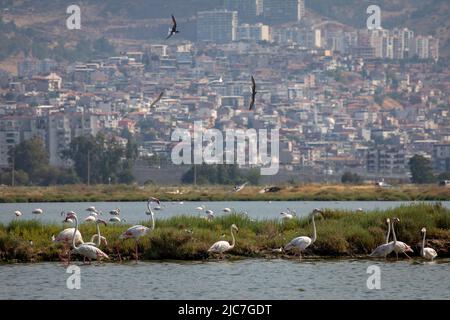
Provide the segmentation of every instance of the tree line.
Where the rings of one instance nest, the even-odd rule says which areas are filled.
[[[138,155],[136,143],[130,138],[124,147],[115,138],[107,138],[99,133],[96,137],[90,136],[81,136],[72,140],[67,150],[63,151],[61,155],[70,165],[64,168],[52,166],[49,160],[49,155],[41,139],[36,137],[24,141],[9,151],[10,169],[0,173],[0,183],[10,185],[40,185],[45,186],[63,184],[90,183],[94,184],[117,183],[129,184],[135,181],[132,172],[133,164]]]
[[[435,174],[432,167],[431,161],[427,158],[421,155],[416,154],[408,160],[408,164],[411,176],[411,182],[415,184],[429,184],[438,182],[444,180],[450,180],[450,171],[439,173],[441,174]],[[341,177],[341,182],[349,184],[360,184],[364,181],[363,177],[355,173],[349,172],[351,171],[346,171]],[[449,161],[448,169],[450,169],[450,159]]]

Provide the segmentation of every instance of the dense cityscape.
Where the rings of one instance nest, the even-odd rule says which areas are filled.
[[[32,52],[23,53],[17,65],[17,75],[0,70],[0,167],[5,173],[12,169],[11,150],[24,141],[38,136],[47,150],[49,165],[59,168],[70,168],[75,161],[66,154],[77,137],[102,135],[125,149],[132,144],[136,149],[136,156],[126,158],[134,178],[119,180],[125,182],[134,180],[141,184],[149,180],[161,183],[178,183],[191,166],[174,166],[169,158],[174,144],[170,136],[177,127],[193,130],[194,121],[202,121],[204,128],[230,129],[278,129],[280,134],[279,175],[263,178],[270,182],[340,181],[345,172],[356,173],[368,180],[392,179],[402,182],[410,182],[409,161],[415,154],[428,159],[435,175],[450,171],[450,138],[449,113],[450,71],[439,55],[439,39],[404,27],[369,30],[363,26],[359,29],[309,13],[303,1],[253,1],[224,1],[223,6],[211,11],[199,11],[196,18],[197,41],[177,40],[177,33],[170,40],[150,41],[142,45],[114,47],[106,57],[73,62],[34,57]],[[251,75],[256,79],[258,94],[254,110],[248,110],[251,94]],[[162,92],[161,100],[150,106]]]

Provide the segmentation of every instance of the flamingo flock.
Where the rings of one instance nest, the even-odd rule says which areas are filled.
[[[79,230],[79,220],[75,211],[61,212],[64,217],[63,223],[74,223],[75,227],[64,228],[57,236],[51,236],[52,243],[63,244],[63,253],[59,255],[61,260],[69,264],[71,259],[71,252],[81,255],[84,261],[88,260],[89,264],[94,260],[100,261],[104,259],[110,259],[108,255],[99,248],[103,245],[108,246],[107,239],[101,235],[100,225],[107,225],[106,221],[100,218],[103,213],[92,205],[85,210],[90,213],[84,218],[84,222],[90,222],[95,223],[97,232],[91,237],[90,242],[85,242]],[[385,220],[387,227],[386,240],[370,253],[369,257],[387,259],[388,255],[394,252],[398,261],[400,253],[411,259],[408,253],[413,253],[411,246],[397,239],[395,225],[400,223],[400,219],[395,217]],[[135,262],[139,261],[139,240],[146,235],[155,230],[155,210],[162,210],[161,202],[156,198],[150,197],[147,202],[147,209],[146,213],[151,219],[151,226],[149,227],[140,224],[130,227],[119,235],[119,239],[123,241],[130,239],[135,240]],[[311,219],[313,232],[311,237],[307,236],[299,236],[294,238],[284,246],[270,250],[272,253],[297,252],[301,261],[302,253],[317,241],[317,231],[315,221],[316,216],[324,212],[316,207],[311,214]],[[220,240],[214,243],[207,251],[211,255],[219,255],[222,259],[225,253],[235,248],[236,244],[235,232],[238,233],[238,227],[232,223],[230,230],[232,240],[231,245],[228,241]],[[431,247],[426,247],[426,228],[422,227],[421,232],[423,236],[420,253],[421,258],[433,261],[437,256],[437,252]],[[116,208],[108,212],[111,216],[109,223],[127,222],[120,215],[120,208]],[[286,222],[297,217],[296,211],[289,209],[280,213],[281,221]],[[203,212],[207,215],[201,217],[211,222],[214,218],[214,211],[202,205],[195,209]],[[38,217],[44,213],[42,209],[37,208],[30,212]],[[222,213],[228,214],[236,211],[232,208],[222,208]],[[14,211],[15,218],[22,217],[22,211]],[[193,229],[185,229],[186,233],[193,234]],[[119,260],[121,260],[119,249],[117,248]],[[391,231],[393,239],[389,242]],[[251,218],[250,222],[255,221]],[[225,234],[220,237],[224,238]]]

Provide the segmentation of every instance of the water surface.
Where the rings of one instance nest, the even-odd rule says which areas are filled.
[[[431,263],[417,259],[413,261],[339,260],[313,260],[253,259],[235,261],[179,262],[161,262],[117,263],[107,263],[100,265],[83,265],[76,263],[81,269],[81,290],[67,290],[66,279],[71,275],[66,272],[66,267],[59,263],[18,264],[0,265],[0,299],[239,299],[278,299],[282,300],[297,299],[450,299],[450,259],[439,259],[435,262]],[[371,264],[380,267],[381,277],[381,290],[368,290],[366,283],[369,276],[367,269]]]
[[[162,204],[162,210],[156,211],[156,219],[162,219],[172,217],[178,215],[194,215],[199,216],[205,214],[195,209],[202,205],[214,211],[216,216],[220,216],[223,209],[227,207],[235,210],[239,212],[246,211],[250,217],[255,219],[280,218],[280,212],[284,211],[288,208],[295,210],[299,216],[304,216],[312,212],[313,208],[323,208],[355,210],[359,208],[366,210],[378,209],[382,210],[397,207],[403,204],[415,203],[411,201],[274,201],[270,202],[266,201],[222,201],[200,202],[193,201],[191,202],[166,202]],[[0,204],[0,223],[7,223],[14,219],[14,210],[19,210],[24,214],[18,219],[37,219],[48,222],[61,222],[61,216],[59,212],[73,210],[78,213],[80,219],[84,219],[88,214],[86,208],[93,206],[105,213],[103,215],[106,220],[110,219],[109,211],[119,207],[121,211],[121,217],[126,219],[128,223],[136,223],[150,218],[145,213],[147,209],[146,202],[75,202],[73,203],[8,203]],[[37,218],[31,212],[34,208],[40,208],[45,212]],[[443,201],[442,203],[445,207],[450,208],[450,201]]]

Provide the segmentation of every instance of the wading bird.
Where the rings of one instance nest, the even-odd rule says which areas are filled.
[[[136,264],[138,261],[138,242],[140,238],[155,229],[155,224],[154,213],[151,208],[150,203],[154,200],[150,199],[147,202],[148,213],[149,212],[151,216],[152,224],[151,228],[141,225],[136,225],[131,227],[121,234],[119,238],[125,240],[130,238],[135,239],[135,252]]]
[[[281,188],[280,187],[272,186],[267,186],[265,187],[258,192],[261,193],[268,193],[277,192],[281,190]]]
[[[170,38],[173,34],[178,33],[179,33],[179,30],[177,30],[177,23],[175,18],[173,14],[171,15],[172,19],[172,26],[173,27],[169,28],[168,37],[167,35],[166,40]]]
[[[229,207],[225,208],[222,210],[224,213],[231,213],[232,212],[231,208],[227,208]]]
[[[231,244],[227,241],[222,240],[215,243],[208,249],[208,252],[221,254],[223,258],[223,253],[227,252],[235,247],[235,237],[233,231],[239,232],[238,231],[238,227],[234,224],[232,224],[231,228],[232,244]]]
[[[281,212],[280,214],[282,219],[285,220],[289,220],[293,219],[296,215],[295,211],[292,210],[288,208],[287,211],[289,212]]]
[[[426,228],[424,226],[421,230],[422,235],[423,233],[423,238],[421,250],[421,256],[424,258],[432,261],[436,256],[437,258],[437,253],[433,248],[429,247],[425,247],[426,232]]]
[[[37,215],[35,216],[41,215],[43,214],[43,210],[39,208],[35,209],[32,211],[32,214]]]
[[[109,211],[110,215],[116,215],[114,216],[120,215],[120,210],[121,209],[117,208],[116,209]]]
[[[154,101],[150,104],[150,108],[154,106],[160,101],[164,94],[163,90]]]
[[[299,252],[300,260],[302,257],[301,252],[303,251],[312,244],[316,241],[317,237],[316,227],[314,217],[316,213],[322,213],[322,211],[321,210],[317,208],[313,210],[312,217],[313,230],[313,234],[312,238],[305,236],[303,236],[297,237],[291,240],[284,248],[285,252],[293,249],[297,249]]]
[[[68,214],[66,218],[66,220],[69,216],[71,219],[75,220],[75,228],[72,239],[73,252],[82,255],[83,257],[88,259],[90,265],[92,259],[98,260],[99,261],[103,258],[109,259],[108,255],[94,245],[90,244],[83,243],[78,246],[76,245],[75,236],[78,231],[78,220],[76,215],[74,214]]]
[[[394,241],[387,243],[381,245],[376,248],[375,249],[369,256],[372,257],[384,257],[386,260],[387,255],[388,255],[393,251],[394,251],[396,243],[397,242],[396,237],[394,225],[394,220],[396,223],[395,219],[391,221],[390,219],[387,219],[386,222],[391,225],[394,239]]]
[[[15,217],[19,217],[23,215],[22,214],[21,211],[16,210],[15,212],[14,210]]]
[[[150,203],[152,203],[153,202],[157,204],[153,210],[162,210],[160,200],[154,197],[150,197],[147,204],[148,210],[146,212],[147,215],[151,215],[154,214],[150,205]]]
[[[73,241],[73,237],[75,237],[75,242],[78,243],[84,243],[82,236],[80,232],[74,228],[67,228],[63,230],[55,237],[53,234],[51,238],[53,243],[62,243],[64,248],[64,251],[67,252],[68,257],[67,260],[68,265],[70,262],[70,245]],[[74,215],[72,214],[68,214],[63,222],[74,221],[72,217]],[[65,260],[60,254],[59,256],[62,261],[64,261]],[[64,214],[64,210],[61,214],[62,215]],[[75,235],[74,233],[75,230]]]
[[[251,76],[252,86],[252,92],[251,99],[250,103],[249,110],[252,110],[254,106],[255,102],[255,97],[257,92],[256,89],[256,84],[253,76]]]
[[[85,244],[92,245],[97,247],[101,247],[100,246],[103,241],[106,247],[108,245],[107,240],[104,236],[101,235],[100,230],[99,224],[104,224],[105,226],[107,225],[106,221],[105,221],[101,219],[97,219],[96,221],[96,225],[97,233],[92,236],[90,242],[86,242]],[[97,238],[97,242],[96,240]]]
[[[84,220],[86,222],[94,222],[96,221],[96,217],[91,215],[87,216]]]
[[[399,253],[403,253],[407,257],[410,259],[411,259],[407,253],[405,252],[410,252],[412,253],[413,251],[411,247],[405,243],[397,240],[394,249],[395,254],[396,252],[397,261],[398,259],[398,255]],[[389,225],[387,238],[386,243],[388,243],[389,242],[390,226],[391,225]],[[400,222],[400,219],[398,218],[393,218],[397,223]]]
[[[86,211],[91,212],[97,212],[96,208],[93,206],[89,207],[86,209]]]
[[[122,222],[126,223],[128,221],[124,218],[120,218],[117,216],[113,216],[115,217],[111,217],[109,220],[109,222],[113,223],[117,223]]]
[[[211,221],[212,220],[214,219],[214,213],[213,211],[208,209],[208,210],[205,211],[207,220]]]

